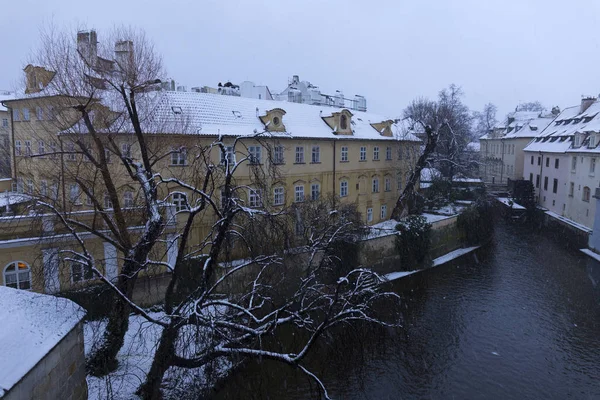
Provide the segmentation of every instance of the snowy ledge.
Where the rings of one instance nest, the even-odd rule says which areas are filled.
[[[594,231],[593,230],[587,227],[572,220],[555,213],[551,211],[546,211],[545,214],[564,223],[584,232],[590,234]]]
[[[474,246],[472,247],[462,248],[455,250],[433,260],[432,268],[442,265],[446,263],[462,256],[480,248],[480,246]],[[395,280],[426,270],[431,268],[429,268],[424,269],[409,271],[404,271],[394,272],[384,275],[383,278],[387,281],[391,281]]]
[[[600,262],[600,254],[598,254],[589,249],[585,248],[584,249],[580,249],[580,251],[592,258]]]

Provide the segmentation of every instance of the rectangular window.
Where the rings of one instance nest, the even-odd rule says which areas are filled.
[[[546,175],[544,178],[544,190],[546,191],[548,188],[548,178]]]
[[[367,222],[372,222],[373,220],[373,209],[371,208],[367,208]]]
[[[23,121],[29,121],[30,119],[30,112],[29,108],[23,108],[22,112],[23,114]]]
[[[380,219],[384,220],[387,216],[387,205],[382,205],[381,208]]]
[[[558,180],[557,179],[553,179],[553,193],[557,193],[558,184]]]
[[[75,147],[74,143],[71,142],[67,144],[67,153],[68,151],[67,160],[70,161],[74,161],[76,160]]]
[[[558,169],[559,167],[559,160],[557,157],[555,160],[555,169]]]
[[[397,190],[399,193],[402,189],[402,177],[399,173],[397,176]]]
[[[347,162],[348,160],[348,147],[346,146],[342,146],[341,149],[341,161],[343,162]]]
[[[531,165],[534,165],[534,157],[532,154],[531,159]]]
[[[576,171],[577,159],[577,157],[575,156],[573,156],[572,159],[571,171],[574,172]]]
[[[367,148],[363,146],[364,147],[360,147],[360,161],[366,161],[367,153]]]
[[[534,183],[533,182],[533,175],[531,172],[529,178],[530,182]]]
[[[185,166],[187,163],[187,153],[185,148],[181,147],[177,148],[172,148],[171,151],[171,164],[169,165],[176,166]]]
[[[589,202],[590,200],[590,192],[591,194],[590,188],[586,186],[586,187],[583,188],[583,195],[582,200],[585,202]]]
[[[261,196],[261,194],[260,190],[256,189],[249,189],[249,206],[254,208],[263,206],[262,205]]]
[[[183,193],[179,192],[177,193],[173,193],[172,198],[172,203],[175,207],[175,211],[177,212],[181,211],[186,210],[188,209],[187,196]],[[110,204],[110,207],[107,207],[106,199],[106,195],[105,198],[105,208],[112,208],[112,204]]]
[[[123,157],[130,158],[132,157],[131,148],[131,144],[127,143],[122,143],[121,148],[121,153]]]
[[[311,199],[314,201],[318,200],[320,195],[320,186],[318,183],[315,183],[311,184]]]
[[[221,155],[221,164],[227,164],[231,165],[235,164],[235,155],[233,146],[226,146],[224,149],[224,153],[222,150]]]
[[[39,140],[41,141],[38,141],[38,154],[40,155],[44,155],[45,153],[45,142],[43,140]]]
[[[378,193],[379,191],[379,182],[378,178],[373,178],[372,183],[372,189],[373,193]]]
[[[27,185],[26,190],[28,194],[33,194],[34,190],[34,186],[32,178],[27,180]]]
[[[3,118],[2,121],[2,127],[4,128],[8,128],[8,120],[7,118]]]
[[[540,184],[540,175],[536,175],[536,182],[535,187],[538,188],[539,188]]]
[[[537,165],[540,166],[541,164],[541,157],[538,156],[537,161]]]
[[[295,187],[295,202],[303,202],[304,200],[304,186],[302,185],[298,185],[296,186]]]
[[[13,108],[13,121],[20,121],[20,114],[19,110],[15,108],[14,110]]]
[[[380,147],[377,146],[373,147],[373,160],[379,160],[379,148]]]
[[[569,196],[572,197],[574,196],[574,182],[570,182],[569,191]]]
[[[48,195],[48,190],[47,181],[45,180],[41,180],[40,183],[40,195],[43,197],[47,197]]]
[[[56,158],[57,156],[56,152],[57,150],[57,145],[55,141],[51,141],[49,144],[50,152],[51,153],[50,157],[52,158]]]
[[[274,205],[283,205],[284,203],[284,188],[282,187],[277,187],[275,188],[274,189]]]
[[[93,201],[91,196],[90,195],[86,195],[86,205],[90,207],[93,206]]]
[[[105,193],[104,196],[103,200],[103,204],[105,209],[112,209],[113,207],[112,201],[107,193]]]
[[[73,283],[86,281],[94,278],[94,274],[92,269],[87,265],[83,264],[79,262],[72,262],[70,266],[71,274],[71,279]]]
[[[124,199],[124,207],[130,208],[134,206],[134,201],[133,192],[129,191],[125,191],[124,194],[123,201]]]
[[[79,186],[76,184],[70,184],[69,187],[69,199],[72,204],[78,204],[79,200]]]
[[[29,140],[27,140],[23,143],[25,143],[25,155],[27,156],[31,156],[32,154],[32,148],[31,141]]]
[[[320,150],[319,146],[313,146],[312,149],[312,163],[320,163]]]
[[[274,153],[273,162],[276,164],[284,164],[284,147],[281,145],[276,145],[274,149]]]
[[[38,106],[37,108],[36,106],[36,117],[38,121],[42,121],[43,119],[43,108]]]
[[[391,147],[387,147],[386,150],[386,160],[392,160],[392,149]]]
[[[251,164],[261,164],[262,159],[261,155],[262,151],[262,147],[260,146],[250,146],[248,147],[249,153],[249,160]]]
[[[389,177],[385,177],[384,186],[385,184],[385,191],[387,192],[391,191],[391,179]]]
[[[54,108],[53,106],[48,106],[47,109],[47,120],[51,120],[55,119],[55,115]]]
[[[348,196],[348,181],[344,180],[340,182],[340,197],[344,197]]]
[[[548,156],[546,159],[546,167],[549,167],[550,158]]]
[[[593,175],[595,172],[596,162],[596,158],[591,158],[590,163],[590,175]]]
[[[297,164],[304,163],[304,147],[302,146],[297,146],[295,149],[295,163]]]
[[[17,156],[21,156],[22,154],[21,141],[19,140],[15,140],[15,155]]]

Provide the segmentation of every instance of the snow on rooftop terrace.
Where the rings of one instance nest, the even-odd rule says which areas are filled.
[[[34,293],[29,291],[0,286],[0,304],[5,305],[0,308],[0,319],[2,326],[0,333],[0,398],[18,382],[78,324],[85,314],[83,309],[68,299]]]

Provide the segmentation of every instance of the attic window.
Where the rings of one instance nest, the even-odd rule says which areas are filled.
[[[561,137],[560,140],[560,142],[564,142],[567,138],[568,137]]]
[[[590,122],[593,118],[594,117],[585,117],[584,119],[584,123],[586,123]]]
[[[343,114],[342,114],[340,118],[340,127],[342,130],[346,130],[347,128],[347,116]]]
[[[546,138],[545,136],[542,140],[542,142],[547,142],[548,140],[547,136]]]
[[[272,119],[274,125],[277,126],[280,124],[280,118],[276,116]]]
[[[555,124],[555,126],[557,126],[561,124],[563,122],[561,121],[556,121]]]
[[[242,116],[241,112],[235,110],[231,112],[233,113],[233,115],[237,118],[242,118]]]
[[[175,115],[179,115],[182,114],[182,108],[178,106],[172,106],[171,108],[173,112]]]
[[[559,138],[555,137],[552,137],[550,140],[550,142],[554,142]]]
[[[573,122],[573,124],[576,124],[580,122],[582,120],[580,119],[574,119]]]
[[[357,120],[362,122],[362,119],[361,118],[357,118]]]

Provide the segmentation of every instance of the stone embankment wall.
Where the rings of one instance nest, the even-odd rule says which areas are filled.
[[[359,259],[359,264],[371,267],[376,272],[382,274],[403,270],[407,271],[422,268],[419,266],[402,266],[395,246],[396,234],[390,232],[390,234],[373,238],[365,239],[360,242]],[[430,256],[433,259],[441,256],[462,247],[462,243],[463,237],[457,226],[457,220],[458,216],[452,216],[432,223],[431,235]]]
[[[25,399],[48,400],[84,400],[88,398],[86,378],[83,331],[82,323],[79,323],[32,369],[14,386],[4,396],[1,400],[21,400]]]

